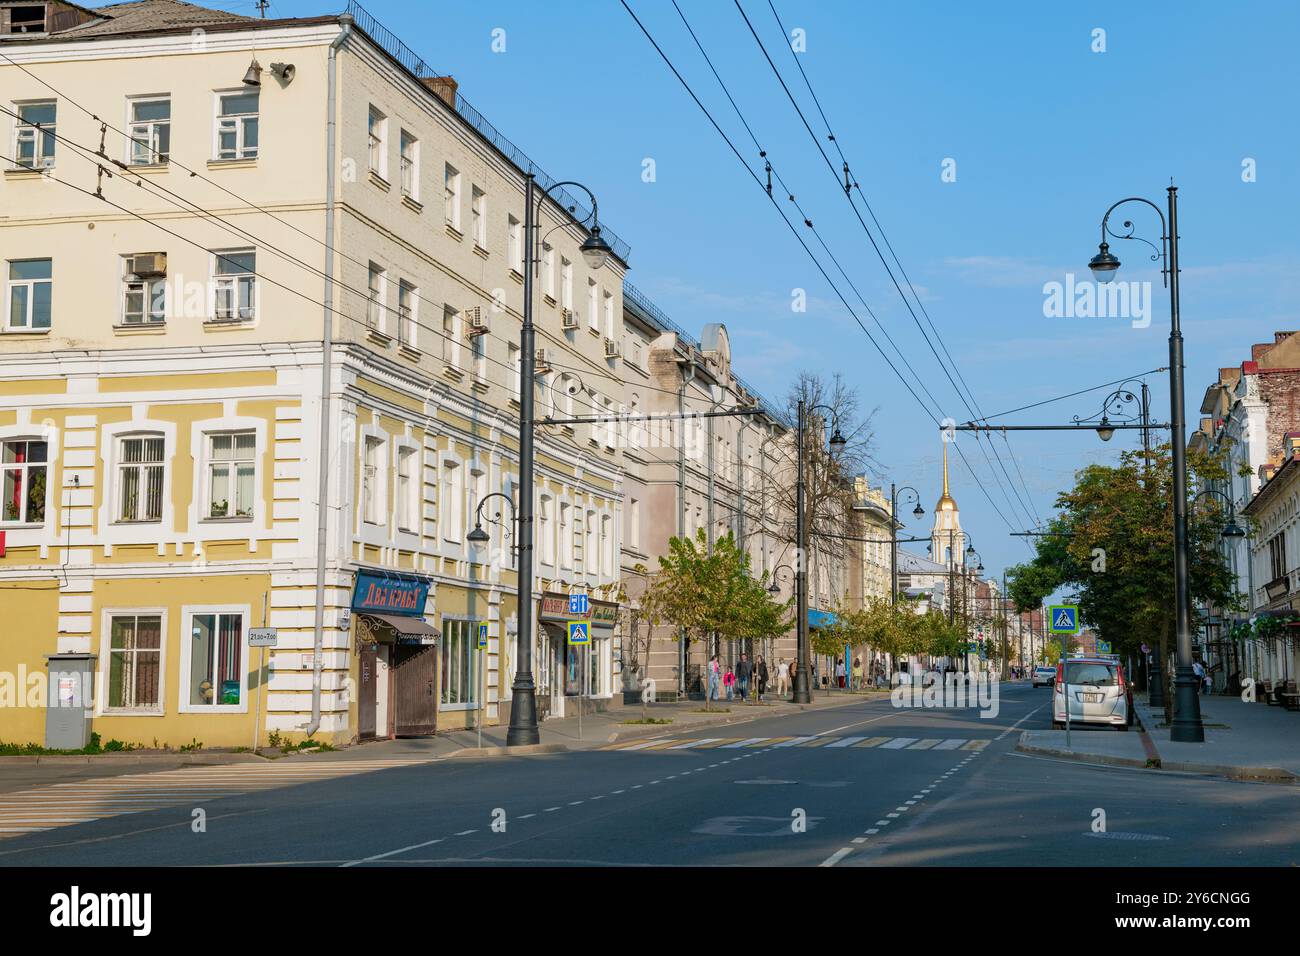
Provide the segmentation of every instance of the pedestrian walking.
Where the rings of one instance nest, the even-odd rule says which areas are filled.
[[[856,691],[862,689],[863,679],[863,667],[860,658],[855,658],[853,663],[852,672],[852,689]]]
[[[836,658],[835,664],[834,675],[837,685],[840,689],[844,689],[846,685],[846,671],[843,659]]]
[[[737,666],[736,675],[736,680],[737,692],[741,700],[746,699],[749,689],[749,685],[753,667],[746,654],[742,653]]]
[[[763,655],[758,655],[755,667],[756,672],[757,696],[758,701],[762,702],[767,689],[769,677],[769,671]]]
[[[723,678],[723,683],[725,690],[726,698],[729,702],[733,700],[736,679],[734,671],[729,665],[725,670]]]
[[[777,668],[777,688],[778,696],[782,698],[787,694],[789,688],[790,670],[789,664],[784,658],[780,658]]]
[[[708,700],[717,700],[719,696],[720,664],[719,656],[715,654],[710,660],[708,666]]]

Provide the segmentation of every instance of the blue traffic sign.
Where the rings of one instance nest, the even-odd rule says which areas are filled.
[[[583,593],[569,595],[568,604],[568,610],[570,614],[579,615],[587,615],[589,611],[589,599],[587,594]]]
[[[586,645],[590,644],[590,622],[585,620],[580,621],[570,621],[568,624],[568,643],[571,645]]]
[[[1049,632],[1055,634],[1075,634],[1078,629],[1078,607],[1071,605],[1057,605],[1049,607]]]

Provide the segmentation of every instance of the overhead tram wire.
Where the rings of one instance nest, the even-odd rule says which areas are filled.
[[[715,130],[723,139],[758,187],[762,190],[796,239],[853,318],[894,373],[936,426],[940,424],[882,349],[854,311],[829,275],[772,196],[767,193],[765,185],[746,161],[730,138],[717,122],[644,24],[625,0],[619,1],[692,99],[701,110]],[[1004,523],[1013,531],[1015,527],[989,495],[987,489],[976,480],[976,484]],[[974,478],[974,473],[966,463]]]
[[[958,397],[967,407],[968,412],[973,416],[976,412],[972,406],[972,402],[968,400],[949,371],[948,367],[940,357],[930,337],[926,332],[920,321],[907,296],[903,291],[871,231],[855,205],[848,190],[845,190],[845,194],[855,215],[878,257],[885,268],[894,286],[917,327],[930,349],[936,361],[952,386]],[[760,50],[786,94],[804,126],[814,143],[835,180],[838,188],[843,188],[840,183],[840,174],[836,169],[821,144],[818,136],[813,130],[804,113],[802,108],[792,94],[781,73],[774,62],[741,4],[739,0],[732,0],[744,20]],[[1034,523],[1035,519],[1031,513],[1033,510],[1032,505],[1026,505],[1024,500],[1020,496],[1020,491],[1016,487],[999,453],[993,448],[993,454],[1009,486],[1015,494],[1022,510],[1030,523]],[[994,462],[988,458],[988,451],[985,451],[983,445],[979,445],[991,470]],[[1011,500],[1004,487],[1003,494],[1007,499],[1014,513],[1016,506]],[[881,232],[882,238],[888,245],[888,241],[877,220],[877,227]],[[834,141],[833,135],[828,123],[828,132]],[[964,454],[958,449],[959,456],[964,458]],[[953,369],[960,374],[953,362]],[[864,205],[866,203],[865,196],[863,196]],[[918,305],[922,305],[918,297]],[[948,362],[952,362],[950,354]],[[784,36],[784,26],[781,27]],[[903,270],[899,264],[900,272]],[[913,294],[915,297],[915,291],[913,287]],[[1025,489],[1027,496],[1029,490]],[[972,470],[972,478],[975,475]],[[778,17],[778,24],[781,24]],[[909,280],[909,287],[912,285]],[[1032,495],[1028,495],[1031,500]],[[859,186],[859,194],[861,190]],[[801,73],[802,68],[800,64]]]
[[[880,321],[846,271],[813,224],[811,217],[806,213],[764,149],[753,130],[677,2],[673,0],[673,5],[687,30],[749,136],[765,165],[765,170],[773,176],[806,225],[850,287],[876,326],[884,336],[903,365],[908,369],[916,383],[926,395],[938,416],[942,417],[941,405],[933,396],[884,325]]]

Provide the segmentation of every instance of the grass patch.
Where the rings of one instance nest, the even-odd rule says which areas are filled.
[[[125,752],[142,749],[144,745],[136,743],[126,743],[116,739],[111,739],[105,743],[98,733],[92,733],[90,742],[86,747],[78,749],[53,749],[31,742],[24,744],[0,742],[0,756],[51,755],[95,755],[109,753]]]

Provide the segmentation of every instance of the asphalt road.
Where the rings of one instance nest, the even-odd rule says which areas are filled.
[[[784,866],[995,865],[1293,865],[1300,862],[1300,788],[1157,771],[1098,768],[1013,753],[1019,730],[1049,727],[1048,689],[1002,684],[999,715],[984,720],[975,709],[895,709],[887,698],[694,732],[629,750],[596,750],[516,758],[457,759],[411,765],[190,802],[19,836],[0,842],[0,866],[144,866],[668,865]],[[206,813],[206,831],[195,833],[191,824],[196,806]],[[1099,811],[1105,814],[1105,832],[1093,832]]]

